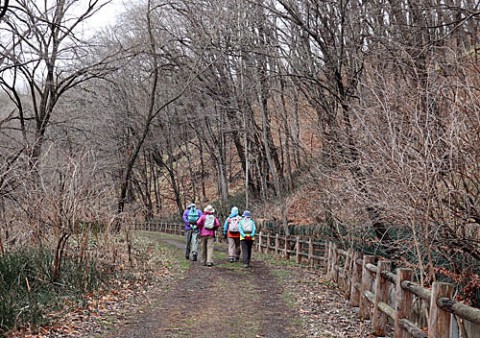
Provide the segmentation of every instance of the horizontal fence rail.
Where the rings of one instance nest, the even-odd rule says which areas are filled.
[[[139,223],[134,224],[134,230],[153,231],[162,232],[172,234],[182,235],[184,232],[184,224],[179,222],[157,221],[153,222]]]
[[[327,277],[342,287],[351,306],[359,307],[359,317],[364,320],[371,320],[371,326],[372,334],[377,337],[384,336],[388,333],[389,322],[393,324],[393,333],[395,338],[437,338],[480,337],[480,309],[474,308],[458,302],[452,299],[453,291],[453,284],[434,281],[431,291],[412,281],[414,271],[410,269],[397,268],[395,273],[391,273],[391,262],[381,258],[375,265],[376,256],[366,255],[362,257],[360,253],[351,250],[345,251],[337,248],[336,244],[327,242]],[[428,306],[428,324],[425,331],[414,323],[412,310],[415,297],[426,302]],[[460,336],[452,325],[462,325],[466,321],[471,322],[470,334]],[[467,332],[464,325],[462,332]]]
[[[258,252],[267,253],[272,253],[277,256],[289,259],[293,256],[298,264],[306,263],[311,267],[324,267],[326,262],[325,251],[325,242],[319,241],[318,240],[314,241],[311,237],[307,239],[300,236],[290,236],[266,233],[259,232],[256,247]]]

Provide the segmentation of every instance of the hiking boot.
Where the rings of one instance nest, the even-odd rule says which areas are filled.
[[[243,267],[245,268],[249,268],[249,264],[244,264]]]
[[[235,259],[234,258],[230,258],[229,261],[231,263],[235,262]]]
[[[189,256],[189,255],[186,255],[185,257],[188,261],[190,257]]]
[[[207,264],[208,267],[212,267],[213,265],[214,264],[210,262],[208,263]]]
[[[194,253],[192,257],[192,261],[197,261],[197,253]]]
[[[235,261],[237,262],[241,259],[238,257],[234,259],[236,260]]]

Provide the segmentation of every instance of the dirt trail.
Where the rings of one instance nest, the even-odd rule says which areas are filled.
[[[154,308],[148,313],[139,317],[134,321],[121,327],[114,336],[128,338],[140,337],[144,338],[149,337],[209,337],[266,337],[270,338],[283,337],[306,337],[302,332],[301,323],[291,319],[290,310],[287,306],[282,295],[283,291],[265,263],[260,261],[256,261],[254,255],[251,268],[244,269],[240,263],[229,263],[224,259],[216,259],[215,267],[205,267],[199,262],[190,262],[190,266],[185,277],[163,293],[158,295],[159,300]],[[183,248],[180,238],[177,242],[169,239],[168,244]]]

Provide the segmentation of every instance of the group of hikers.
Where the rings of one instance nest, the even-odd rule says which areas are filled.
[[[215,215],[215,209],[210,205],[204,208],[203,212],[193,203],[188,205],[183,214],[183,220],[185,224],[185,230],[186,248],[185,257],[193,261],[197,261],[199,248],[201,255],[199,259],[204,266],[213,266],[213,258],[214,244],[217,231],[221,226],[219,219]],[[249,210],[245,210],[240,217],[238,206],[231,207],[231,213],[226,219],[223,226],[223,236],[228,240],[228,255],[230,263],[238,262],[242,253],[243,266],[247,269],[250,265],[253,244],[256,231],[256,225]]]

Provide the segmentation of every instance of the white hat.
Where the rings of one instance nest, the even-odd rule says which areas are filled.
[[[205,207],[204,212],[208,212],[213,213],[215,212],[215,209],[211,206],[213,205],[207,205],[207,207]]]

